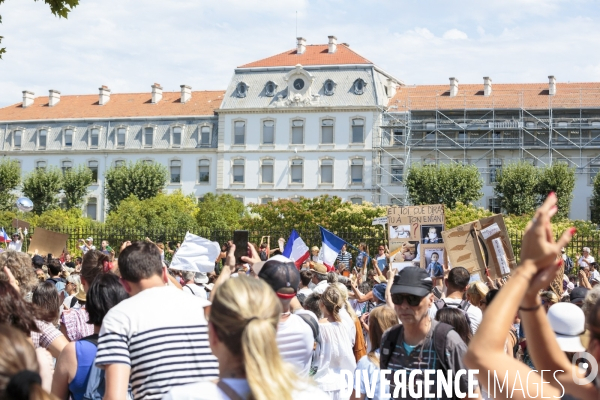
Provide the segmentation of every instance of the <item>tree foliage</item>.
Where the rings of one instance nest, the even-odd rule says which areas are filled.
[[[148,231],[175,231],[184,232],[188,230],[194,231],[197,225],[195,219],[197,211],[196,200],[190,196],[184,196],[181,191],[177,191],[171,194],[160,193],[156,196],[142,200],[133,195],[122,201],[117,210],[111,210],[107,217],[106,224],[107,228],[120,229],[134,229]]]
[[[34,205],[33,212],[38,215],[45,211],[53,209],[58,207],[58,194],[62,186],[62,172],[56,167],[49,167],[47,168],[38,168],[28,174],[24,179],[22,191],[25,196],[32,200]]]
[[[212,193],[207,193],[198,204],[198,211],[196,218],[198,226],[210,229],[219,230],[233,230],[241,227],[240,219],[247,213],[244,204],[231,195],[227,194],[221,194],[217,195]]]
[[[88,187],[92,184],[93,178],[92,172],[86,165],[80,165],[76,167],[65,171],[62,181],[62,189],[64,190],[65,202],[65,209],[80,208],[88,191]]]
[[[593,223],[600,224],[600,172],[594,178],[593,184],[593,188],[591,202],[591,220]]]
[[[4,157],[0,161],[0,210],[10,210],[14,207],[16,196],[13,191],[18,187],[21,182],[21,170],[19,161]]]
[[[509,214],[521,215],[533,212],[538,204],[537,186],[538,180],[539,170],[531,164],[526,162],[519,162],[506,165],[499,173],[494,191],[496,196],[500,201],[501,207]]]
[[[140,200],[145,200],[157,196],[163,189],[167,181],[167,168],[161,164],[157,163],[147,163],[139,161],[134,164],[130,162],[126,165],[112,167],[106,172],[105,179],[105,193],[109,206],[109,210],[116,210],[121,202],[132,195],[136,197]]]
[[[50,6],[51,13],[56,16],[60,18],[67,18],[70,11],[74,8],[79,4],[79,0],[44,0],[44,2]],[[0,59],[2,58],[2,54],[6,52],[6,48],[0,48]],[[6,0],[0,0],[0,6],[4,1]],[[0,43],[3,38],[4,37],[0,36]],[[3,21],[0,15],[0,23]]]
[[[558,209],[557,218],[568,218],[576,181],[575,174],[575,170],[564,163],[555,163],[539,171],[538,182],[536,190],[538,195],[538,204],[541,204],[549,193],[554,192],[557,194],[558,202]]]
[[[407,176],[406,183],[410,202],[415,205],[428,204],[443,204],[449,208],[454,208],[457,202],[465,203],[469,203],[477,200],[483,196],[482,190],[483,184],[481,176],[477,167],[473,165],[468,165],[464,166],[456,163],[450,163],[437,166],[421,165],[415,165],[410,168]]]

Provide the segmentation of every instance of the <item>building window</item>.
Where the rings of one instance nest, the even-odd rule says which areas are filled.
[[[261,183],[266,184],[270,184],[274,183],[274,163],[273,159],[264,159],[263,161],[262,159],[261,172]]]
[[[354,184],[362,184],[363,182],[363,167],[364,161],[361,159],[353,159],[351,162],[351,183]]]
[[[489,184],[493,184],[497,182],[498,174],[500,173],[502,166],[502,160],[495,158],[490,160],[489,167]]]
[[[13,133],[13,148],[14,150],[18,150],[21,149],[22,139],[22,130],[15,130]]]
[[[500,199],[496,198],[491,198],[489,199],[488,200],[488,207],[489,211],[494,213],[495,214],[500,214],[501,212],[501,206]]]
[[[262,197],[261,200],[261,204],[267,204],[273,201],[273,198],[271,197]]]
[[[324,119],[321,123],[321,144],[333,144],[334,142],[334,123],[333,119]]]
[[[210,147],[211,131],[209,126],[202,126],[200,130],[200,147]]]
[[[291,144],[299,145],[304,144],[304,121],[300,120],[293,120],[292,123],[292,137]]]
[[[181,181],[181,161],[179,160],[172,160],[170,163],[170,183],[180,183]]]
[[[88,162],[88,168],[91,170],[92,174],[92,182],[96,183],[97,181],[98,183],[98,161],[92,160]]]
[[[68,128],[64,130],[63,140],[64,142],[63,144],[64,148],[72,148],[73,136],[73,129],[69,128]]]
[[[119,168],[120,167],[125,166],[125,161],[123,160],[115,160],[114,163],[115,168]]]
[[[241,202],[239,203],[244,204],[244,197],[240,196],[235,196],[234,198],[235,200]]]
[[[89,142],[90,148],[98,148],[99,140],[99,129],[97,128],[93,128],[91,129],[90,130],[90,137]]]
[[[200,183],[208,183],[210,179],[210,161],[206,159],[201,159],[203,160],[199,160],[198,167],[198,178]]]
[[[245,143],[245,122],[243,121],[236,121],[234,124],[234,145],[244,145]]]
[[[146,159],[142,160],[142,163],[145,165],[151,165],[155,162],[153,160],[149,159]]]
[[[37,161],[36,164],[36,169],[41,169],[45,170],[47,166],[47,162],[45,161]]]
[[[182,138],[182,128],[178,126],[172,128],[172,132],[171,143],[172,147],[173,147],[177,148],[181,146]]]
[[[367,84],[366,83],[363,79],[360,78],[356,80],[353,85],[354,91],[354,93],[358,95],[362,95],[364,92],[365,88]]]
[[[247,93],[248,85],[247,85],[243,82],[239,82],[236,88],[236,91],[237,97],[242,98],[246,97]]]
[[[392,159],[391,168],[391,183],[394,184],[398,184],[403,182],[404,165],[403,165],[402,161],[396,159]]]
[[[404,204],[404,202],[403,201],[395,197],[391,199],[391,205],[394,206],[403,206]]]
[[[243,159],[237,159],[233,161],[233,182],[236,183],[244,183],[245,168],[245,164]]]
[[[363,199],[360,197],[351,197],[350,200],[351,203],[354,204],[361,205],[363,203]]]
[[[589,178],[590,176],[590,184],[594,185],[594,182],[595,178],[600,171],[600,160],[595,160],[590,163],[589,172],[590,170]]]
[[[353,119],[352,122],[352,138],[351,143],[364,143],[364,120],[362,119]]]
[[[41,149],[45,149],[47,144],[47,136],[48,132],[46,129],[42,129],[38,131],[38,148]]]
[[[319,183],[326,184],[333,184],[333,160],[331,159],[323,159],[321,162],[321,170],[320,176],[321,182]]]
[[[126,139],[126,128],[122,127],[118,128],[117,129],[117,144],[116,142],[117,148],[123,148],[125,147]]]
[[[153,144],[154,128],[152,127],[145,127],[144,130],[144,138],[143,136],[144,143],[144,147],[152,148]]]
[[[61,167],[63,174],[64,174],[72,169],[72,161],[66,160],[61,163]]]
[[[394,130],[392,134],[393,136],[393,140],[392,144],[395,146],[402,145],[404,145],[404,131],[402,130]]]
[[[273,145],[274,143],[274,121],[270,120],[266,120],[268,121],[263,121],[263,129],[262,144],[265,145]]]
[[[334,94],[335,92],[336,84],[333,80],[329,79],[325,81],[324,86],[324,94],[328,96],[330,96]]]
[[[291,161],[290,173],[291,183],[303,183],[303,160],[297,159]]]
[[[268,81],[266,85],[265,86],[265,95],[268,97],[274,97],[278,85],[271,81]]]
[[[88,199],[88,202],[86,208],[87,217],[92,219],[93,220],[97,220],[97,199],[93,197]]]

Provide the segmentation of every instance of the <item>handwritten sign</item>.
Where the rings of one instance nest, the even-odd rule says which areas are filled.
[[[372,224],[373,225],[386,225],[388,222],[388,217],[381,217],[373,219]]]

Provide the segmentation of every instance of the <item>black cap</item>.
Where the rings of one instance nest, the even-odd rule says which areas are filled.
[[[264,263],[258,275],[262,279],[277,293],[282,294],[294,294],[297,292],[300,282],[300,274],[294,262],[283,256],[275,256]],[[294,289],[292,290],[285,290],[283,289]]]
[[[572,303],[576,303],[583,302],[589,290],[590,289],[588,289],[584,287],[576,287],[571,291],[570,298],[570,302]]]
[[[433,289],[433,282],[430,276],[425,270],[418,267],[405,267],[395,276],[391,290],[392,294],[400,293],[403,294],[409,294],[423,297],[431,293]]]
[[[39,255],[34,255],[32,259],[32,264],[36,266],[40,266],[40,267],[44,265],[45,263],[43,257]]]

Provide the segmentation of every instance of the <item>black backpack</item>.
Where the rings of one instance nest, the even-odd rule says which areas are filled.
[[[447,303],[442,299],[438,300],[437,299],[434,303],[437,309],[438,310],[442,309],[446,307],[455,308],[460,310],[465,317],[468,324],[469,328],[471,328],[471,321],[467,311],[471,305],[468,300],[462,300],[458,305],[454,304],[449,304]]]

